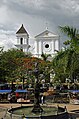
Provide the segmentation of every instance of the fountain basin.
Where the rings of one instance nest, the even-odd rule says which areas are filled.
[[[67,119],[69,119],[69,115],[68,112],[66,112],[64,108],[58,107],[59,108],[52,106],[54,107],[48,106],[42,106],[42,107],[44,111],[41,113],[42,112],[38,113],[34,114],[36,113],[32,113],[33,106],[20,106],[22,107],[13,108],[8,111],[11,116],[12,113],[12,119],[14,115],[15,116],[22,117],[24,114],[25,118],[30,119],[64,119],[62,118]]]

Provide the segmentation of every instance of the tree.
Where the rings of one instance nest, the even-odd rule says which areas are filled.
[[[65,33],[70,39],[68,40],[63,44],[68,45],[69,45],[69,47],[66,52],[67,52],[67,56],[68,58],[67,59],[68,63],[67,67],[69,68],[71,80],[72,80],[77,77],[75,75],[76,71],[75,73],[75,66],[77,68],[78,65],[76,63],[78,62],[79,52],[79,34],[77,29],[72,27],[66,26],[63,27],[60,27],[61,31]],[[76,61],[75,59],[76,56]]]
[[[5,81],[9,81],[10,79],[10,81],[14,79],[16,80],[16,78],[15,78],[17,75],[17,70],[19,65],[17,65],[21,62],[20,61],[19,59],[25,57],[26,57],[25,53],[19,50],[15,49],[10,49],[10,50],[2,52],[0,56],[0,60],[1,58],[0,63],[0,79],[2,82]]]
[[[0,47],[0,55],[1,55],[3,51],[3,47]]]
[[[45,54],[42,52],[41,56],[44,61],[47,61],[48,59],[51,55],[50,54],[46,54],[45,52]]]
[[[53,68],[56,75],[55,76],[56,79],[59,79],[65,81],[66,78],[70,78],[72,82],[76,77],[79,77],[79,71],[78,73],[79,64],[78,66],[79,58],[79,39],[78,30],[75,30],[77,29],[72,27],[66,26],[62,27],[59,28],[63,31],[61,32],[64,32],[69,38],[69,40],[65,41],[65,45],[69,45],[68,47],[63,50],[61,50],[58,52],[57,53],[57,54],[53,60]]]
[[[66,61],[67,57],[66,56],[66,52],[62,50],[60,51],[58,51],[56,55],[53,59],[52,61],[52,65],[53,71],[55,75],[54,80],[58,81],[61,80],[61,82],[65,82],[65,80],[68,74],[67,75],[66,66],[67,62]]]
[[[75,28],[67,26],[61,27],[62,26],[59,27],[63,33],[67,35],[70,39],[64,42],[65,45],[70,45],[70,47],[73,47],[71,48],[78,46],[79,46],[79,37],[78,30]]]

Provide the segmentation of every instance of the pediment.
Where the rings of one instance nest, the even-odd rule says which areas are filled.
[[[47,30],[45,30],[45,31],[35,36],[35,38],[40,38],[41,37],[45,38],[48,37],[46,38],[51,37],[55,37],[59,36]]]

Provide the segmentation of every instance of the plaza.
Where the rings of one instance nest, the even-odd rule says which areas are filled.
[[[79,112],[79,105],[69,104],[63,104],[55,103],[54,105],[54,103],[50,106],[56,106],[57,108],[58,105],[62,107],[66,106],[67,110],[68,111],[71,116],[72,114],[73,119],[79,119],[79,113],[76,113],[75,110],[78,110]],[[21,106],[21,104],[7,104],[9,103],[5,104],[0,104],[0,119],[4,118],[2,119],[8,119],[7,116],[6,110],[11,108],[14,107],[12,108]],[[25,106],[26,105],[26,106],[31,105],[33,104],[22,104],[23,105]]]
[[[31,119],[39,113],[39,119],[54,119],[79,119],[79,24],[79,0],[48,0],[14,0],[16,1],[10,0],[2,0],[0,3],[0,119],[29,119],[31,114]],[[54,110],[49,109],[51,106]],[[28,115],[27,111],[30,112]],[[27,107],[30,108],[31,109],[27,109]],[[15,112],[17,109],[17,113]],[[51,110],[51,114],[50,111]]]

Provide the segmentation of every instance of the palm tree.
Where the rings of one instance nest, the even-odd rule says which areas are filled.
[[[1,55],[3,51],[3,47],[0,47],[0,55]]]
[[[61,82],[64,82],[66,78],[67,76],[68,78],[68,73],[66,69],[67,65],[67,60],[66,49],[64,50],[60,49],[62,50],[58,51],[54,58],[53,57],[52,63],[52,67],[55,74],[55,75],[54,79],[57,80],[61,80]]]
[[[59,26],[59,27],[63,33],[67,35],[70,39],[64,42],[65,45],[69,45],[70,43],[70,47],[74,47],[78,45],[79,45],[79,39],[78,30],[77,29],[72,27],[66,26],[63,27]]]
[[[44,61],[47,61],[50,56],[51,58],[51,55],[50,54],[46,54],[45,52],[45,54],[42,52],[41,56]]]
[[[79,78],[79,74],[78,70],[79,66],[78,64],[79,60],[79,39],[78,30],[75,30],[77,29],[72,27],[66,26],[62,27],[60,26],[61,31],[65,33],[69,38],[70,39],[64,42],[65,45],[69,45],[70,46],[64,49],[66,50],[62,50],[58,51],[54,59],[53,60],[52,64],[54,71],[56,75],[55,74],[55,78],[59,80],[59,79],[61,80],[65,80],[63,79],[70,78],[73,82],[74,77],[75,79],[77,75]]]
[[[62,32],[66,34],[69,38],[70,39],[64,42],[65,45],[69,45],[70,47],[66,49],[68,50],[64,51],[67,53],[65,53],[67,57],[67,62],[66,69],[68,69],[70,73],[70,77],[72,81],[73,80],[76,74],[75,70],[79,67],[76,66],[79,66],[75,63],[77,62],[78,64],[77,60],[78,62],[79,48],[79,39],[78,30],[75,28],[67,26],[61,27],[60,25],[59,29],[60,28]],[[76,57],[76,61],[75,59]]]

